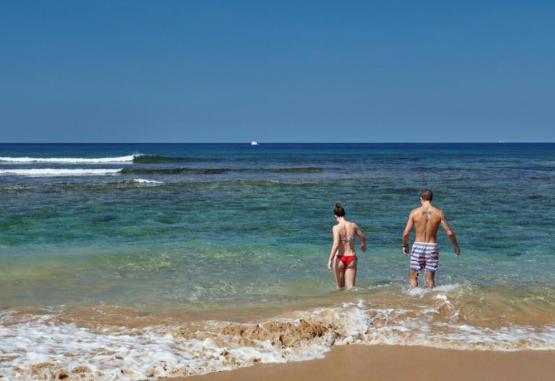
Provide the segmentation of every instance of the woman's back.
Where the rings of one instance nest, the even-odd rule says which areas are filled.
[[[344,221],[336,225],[339,236],[339,255],[355,255],[355,248],[354,250],[356,231],[356,224],[348,221]]]

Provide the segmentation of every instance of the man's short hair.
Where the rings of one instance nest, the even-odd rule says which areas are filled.
[[[423,189],[420,193],[420,198],[425,201],[432,201],[433,197],[433,192],[429,189]]]

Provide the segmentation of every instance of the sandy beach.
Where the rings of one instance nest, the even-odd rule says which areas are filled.
[[[461,381],[465,380],[482,381],[501,380],[508,381],[512,380],[543,381],[553,379],[555,370],[555,351],[531,351],[509,352],[445,350],[421,347],[379,346],[367,346],[354,345],[336,347],[323,359],[283,364],[264,364],[232,371],[215,373],[202,376],[167,379],[174,381],[229,381],[233,380],[250,381],[262,380],[267,381],[313,381],[347,379],[352,380],[382,380],[395,381],[399,380],[428,381],[440,380]]]

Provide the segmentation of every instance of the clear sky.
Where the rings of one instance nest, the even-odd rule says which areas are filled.
[[[0,5],[0,142],[242,142],[254,139],[264,142],[355,142],[555,141],[555,1],[472,1],[327,1],[247,0],[119,1],[53,1],[1,0]]]

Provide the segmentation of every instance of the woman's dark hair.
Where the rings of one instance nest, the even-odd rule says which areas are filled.
[[[345,215],[345,210],[342,206],[340,202],[337,202],[335,206],[334,213],[335,216],[340,217],[344,217]]]

